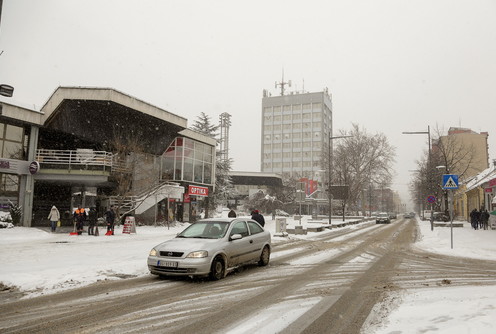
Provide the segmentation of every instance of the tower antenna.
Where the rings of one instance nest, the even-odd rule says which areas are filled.
[[[225,112],[220,115],[220,155],[222,160],[225,161],[229,160],[229,129],[231,125],[231,115]]]
[[[289,82],[284,82],[284,69],[282,69],[282,81],[280,83],[276,82],[275,83],[275,87],[276,89],[279,85],[281,88],[281,96],[284,96],[285,89],[285,85],[289,85],[287,86],[291,87],[291,80],[287,81]]]

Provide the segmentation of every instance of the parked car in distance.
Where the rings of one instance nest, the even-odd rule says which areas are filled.
[[[213,280],[218,280],[222,278],[232,269],[250,263],[257,263],[261,266],[265,266],[269,263],[271,248],[271,234],[255,221],[247,218],[213,218],[200,220],[186,228],[174,238],[157,245],[150,251],[147,261],[148,268],[152,274],[163,276],[208,276]]]
[[[388,213],[384,212],[380,212],[382,213],[378,213],[376,217],[376,224],[387,224],[391,223],[391,221]]]
[[[422,215],[421,219],[425,221],[426,220],[430,220],[432,212],[431,210],[424,210],[422,214]]]
[[[434,212],[433,215],[433,220],[437,222],[446,222],[450,221],[450,219],[449,215],[448,215],[443,212]]]
[[[404,218],[413,218],[415,217],[415,213],[413,212],[408,212],[404,214]]]
[[[397,219],[397,214],[394,212],[390,212],[389,215],[390,219]]]

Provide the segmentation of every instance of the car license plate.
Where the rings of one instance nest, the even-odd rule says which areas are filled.
[[[169,261],[164,261],[158,260],[157,265],[157,266],[166,267],[170,267],[177,268],[178,264],[177,262]]]

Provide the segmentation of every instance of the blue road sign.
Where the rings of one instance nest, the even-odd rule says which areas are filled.
[[[459,187],[458,179],[458,175],[450,174],[445,174],[444,176],[443,174],[443,179],[442,183],[443,185],[443,189],[458,189]]]

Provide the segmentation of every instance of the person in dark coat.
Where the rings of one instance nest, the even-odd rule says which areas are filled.
[[[253,212],[252,210],[252,215],[251,219],[252,219],[256,221],[263,227],[265,225],[265,221],[264,216],[258,211],[260,210],[254,210]]]
[[[88,215],[88,235],[94,235],[94,228],[96,224],[97,220],[97,213],[96,208],[92,207],[89,212]]]
[[[236,216],[237,216],[235,211],[232,209],[231,209],[228,214],[228,217],[231,218],[236,218]]]
[[[111,204],[110,209],[106,211],[105,216],[106,221],[107,225],[107,233],[113,235],[114,235],[114,231],[115,217],[116,217],[113,204],[112,206]]]
[[[476,209],[474,208],[471,212],[470,214],[470,218],[472,227],[476,230],[478,229],[478,225],[479,215]]]
[[[487,230],[488,228],[488,223],[490,215],[487,210],[488,209],[483,209],[485,210],[481,212],[481,217],[480,217],[483,227],[484,230]]]

